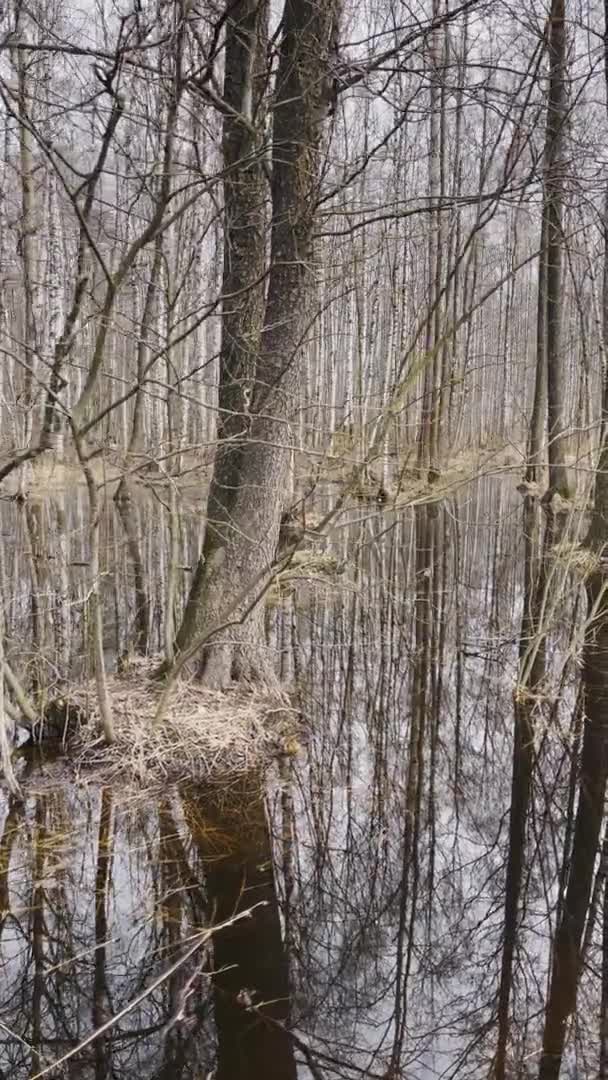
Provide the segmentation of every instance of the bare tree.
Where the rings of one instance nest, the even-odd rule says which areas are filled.
[[[321,139],[333,94],[331,62],[337,40],[339,5],[336,1],[320,7],[309,0],[288,0],[283,14],[279,60],[273,104],[271,207],[272,212],[267,294],[263,330],[259,343],[245,433],[237,436],[229,458],[220,454],[216,471],[237,460],[240,464],[230,483],[217,471],[211,511],[219,504],[221,520],[212,522],[213,531],[200,561],[178,637],[182,650],[199,637],[202,643],[220,627],[219,640],[206,644],[201,672],[208,685],[225,686],[236,673],[251,677],[270,671],[262,655],[262,609],[249,613],[259,588],[266,582],[275,554],[290,457],[289,424],[300,382],[300,353],[307,331],[313,254],[312,240],[321,164]],[[239,95],[255,101],[253,86],[244,84]],[[255,343],[256,324],[238,330]],[[237,356],[240,379],[247,375],[241,356]],[[255,53],[244,70],[255,72]],[[245,229],[256,229],[256,221],[245,220]],[[245,625],[237,625],[244,614],[249,614]],[[239,172],[247,168],[247,162],[239,161]],[[237,384],[237,402],[244,389]],[[247,243],[255,242],[257,229]]]

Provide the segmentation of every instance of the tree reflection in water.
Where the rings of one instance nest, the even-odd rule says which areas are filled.
[[[241,792],[237,806],[218,808],[217,801],[192,791],[128,800],[110,789],[79,788],[63,779],[60,791],[58,781],[44,782],[22,809],[13,799],[7,807],[0,849],[0,887],[3,903],[0,961],[2,969],[0,1064],[4,1077],[32,1077],[51,1065],[112,1017],[125,1013],[107,1030],[65,1063],[69,1075],[96,1077],[206,1077],[213,1068],[217,1077],[296,1077],[292,1042],[284,1029],[289,1013],[287,968],[273,874],[269,832],[260,791]],[[229,923],[180,965],[179,958],[193,952],[192,941],[203,927]],[[134,1007],[127,1009],[164,971],[171,973]],[[231,921],[251,909],[249,917]]]
[[[488,478],[448,501],[395,514],[351,512],[329,540],[328,551],[347,572],[328,585],[302,586],[267,611],[267,632],[285,682],[298,688],[310,729],[304,752],[278,762],[271,776],[216,793],[178,789],[141,793],[77,781],[65,762],[32,763],[25,805],[0,795],[0,1077],[33,1078],[116,1015],[117,1021],[49,1076],[167,1078],[377,1078],[487,1077],[495,1059],[500,1025],[503,1073],[527,1078],[538,1068],[551,943],[571,845],[580,725],[576,720],[584,605],[570,566],[552,558],[547,565],[548,600],[542,604],[544,638],[542,693],[522,703],[534,713],[535,740],[518,905],[505,902],[515,705],[522,661],[526,538],[520,497],[502,480]],[[79,564],[87,560],[82,504],[65,498],[60,515],[47,503],[28,515],[12,504],[0,583],[14,599],[7,613],[8,638],[33,673],[86,663]],[[109,502],[102,524],[108,663],[123,650],[128,626],[135,622],[153,650],[162,645],[168,528],[156,507],[134,506],[128,532]],[[598,875],[585,931],[584,964],[566,1064],[591,1075],[597,1064],[602,878]],[[198,524],[184,518],[179,565],[193,566]],[[249,910],[253,912],[199,945],[199,931]],[[45,573],[45,558],[69,562],[70,577]],[[502,970],[512,970],[510,993],[498,999]],[[187,570],[183,570],[177,599],[187,590]]]

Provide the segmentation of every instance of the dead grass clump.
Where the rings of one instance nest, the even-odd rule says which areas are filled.
[[[344,567],[338,565],[336,558],[330,555],[303,550],[295,552],[288,567],[283,571],[277,574],[272,586],[267,591],[265,601],[268,606],[275,606],[283,600],[295,594],[299,586],[312,586],[322,588],[336,582],[337,578],[343,573]]]
[[[184,781],[203,782],[246,775],[262,768],[279,755],[288,752],[297,726],[297,712],[259,691],[214,692],[193,681],[183,680],[174,689],[166,719],[158,725],[155,717],[162,685],[150,678],[151,665],[138,664],[124,673],[108,677],[108,688],[115,725],[115,742],[109,746],[99,737],[100,719],[94,683],[90,682],[69,692],[69,703],[87,715],[88,723],[82,727],[72,751],[73,763],[80,769],[101,770],[108,782],[123,776],[144,786],[159,781],[175,783]]]
[[[562,540],[550,548],[550,555],[555,563],[585,579],[597,572],[601,564],[601,559],[596,552],[576,541]]]

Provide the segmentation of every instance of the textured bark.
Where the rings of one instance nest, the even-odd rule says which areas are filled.
[[[441,349],[439,344],[441,335],[441,306],[440,302],[443,252],[442,247],[443,235],[442,214],[437,207],[443,192],[443,140],[445,129],[442,113],[444,101],[441,85],[441,66],[440,29],[431,34],[429,52],[430,82],[429,189],[433,207],[430,217],[428,244],[429,299],[425,338],[425,361],[421,425],[419,434],[418,463],[421,474],[427,476],[431,482],[439,477],[438,457],[439,435],[439,404],[441,393]],[[433,18],[437,19],[439,12],[438,0],[433,1]]]
[[[538,283],[536,337],[536,361],[533,406],[528,439],[528,457],[525,481],[540,483],[542,475],[543,446],[545,439],[545,421],[547,406],[547,363],[546,340],[546,251],[547,223],[543,214],[541,229],[540,250],[538,269]]]
[[[186,609],[176,640],[178,650],[184,649],[196,634],[200,616],[207,597],[209,576],[222,560],[223,537],[229,534],[243,463],[250,422],[249,412],[264,313],[264,276],[266,268],[266,184],[264,166],[264,145],[266,72],[268,37],[268,4],[249,0],[230,5],[230,17],[227,23],[224,96],[232,111],[224,120],[222,147],[227,177],[224,186],[224,251],[222,332],[218,396],[218,444],[207,504],[207,523],[204,546],[195,574]]]
[[[155,311],[155,306],[162,266],[163,248],[163,236],[159,233],[155,239],[153,260],[146,289],[142,315],[137,338],[137,372],[138,388],[135,397],[130,437],[126,456],[128,469],[133,466],[138,455],[142,454],[144,447],[144,382],[149,364],[151,327]],[[118,491],[118,497],[129,497],[129,493],[124,489],[128,479],[123,476]]]
[[[539,1075],[540,1080],[555,1080],[559,1075],[568,1021],[575,1009],[581,970],[583,933],[590,903],[594,872],[599,846],[608,773],[608,727],[606,723],[608,712],[608,578],[604,559],[597,558],[596,568],[589,576],[586,586],[589,610],[584,643],[582,673],[583,707],[583,735],[578,800],[567,888],[556,931]],[[605,478],[608,465],[608,450],[604,444],[596,474],[592,520],[586,540],[587,545],[598,557],[605,552],[608,541],[608,491]],[[608,378],[605,372],[605,397]]]
[[[254,599],[269,573],[277,545],[280,520],[289,467],[289,421],[300,382],[299,353],[306,326],[309,289],[311,284],[312,234],[318,185],[320,141],[332,91],[328,62],[335,35],[339,5],[337,1],[321,6],[309,0],[286,0],[274,105],[270,254],[264,324],[256,357],[250,408],[243,401],[243,373],[248,373],[257,329],[257,303],[237,319],[236,338],[231,335],[231,320],[225,311],[223,325],[222,434],[232,445],[223,444],[216,462],[209,500],[206,539],[176,644],[183,651],[194,639],[212,637],[218,625],[224,628],[203,650],[201,674],[209,685],[224,686],[235,676],[270,678],[270,666],[262,659],[263,616]],[[245,178],[249,163],[245,156],[234,169],[246,188],[227,187],[227,231],[240,198],[250,194]],[[240,244],[264,248],[259,233],[259,211],[252,220],[249,206]],[[245,254],[236,271],[244,274]],[[237,347],[230,353],[229,334]]]
[[[567,497],[572,493],[567,469],[566,450],[566,378],[561,356],[562,258],[563,239],[562,216],[564,192],[564,130],[567,114],[565,0],[552,0],[548,31],[550,78],[545,150],[543,224],[546,229],[543,257],[545,261],[547,390],[549,448],[549,490]]]
[[[587,587],[590,609],[583,659],[584,708],[585,712],[579,794],[569,877],[562,913],[556,932],[549,992],[546,1009],[543,1049],[539,1073],[540,1080],[556,1080],[559,1074],[565,1039],[567,1022],[575,1008],[581,968],[581,943],[589,905],[603,813],[607,774],[608,748],[606,720],[608,704],[608,607],[604,574],[600,572],[592,574]]]
[[[121,496],[115,500],[119,516],[125,532],[128,551],[133,571],[133,587],[135,602],[134,625],[134,647],[137,654],[146,655],[148,648],[150,617],[150,603],[144,563],[141,547],[138,524],[137,509],[134,503],[130,485],[124,476],[118,489]]]
[[[19,152],[21,191],[21,224],[20,247],[22,263],[24,307],[23,316],[24,320],[23,335],[26,366],[24,379],[23,404],[25,423],[25,442],[29,444],[33,429],[34,378],[37,359],[37,335],[35,301],[35,292],[39,274],[37,251],[37,234],[39,226],[35,196],[33,138],[29,125],[31,104],[27,61],[24,54],[18,54],[17,62],[19,115],[21,122],[19,130]]]

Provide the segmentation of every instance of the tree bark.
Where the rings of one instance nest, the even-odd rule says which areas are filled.
[[[591,575],[587,588],[590,610],[583,657],[584,708],[585,712],[579,793],[569,877],[562,913],[556,932],[539,1075],[540,1080],[557,1080],[564,1048],[567,1022],[575,1008],[581,965],[581,943],[590,898],[603,814],[608,755],[606,720],[608,701],[608,606],[604,574],[599,570]]]
[[[608,1080],[608,834],[605,829],[604,834],[600,871],[602,879],[603,893],[602,918],[602,953],[601,976],[600,1027],[599,1080]]]
[[[536,320],[536,358],[533,406],[528,438],[528,456],[525,478],[529,483],[540,483],[542,477],[543,461],[543,446],[545,438],[545,421],[547,406],[547,366],[546,337],[546,246],[547,224],[544,215],[541,226],[540,253],[538,263],[538,288]]]
[[[445,102],[440,73],[442,63],[441,32],[438,28],[431,36],[429,50],[430,90],[429,173],[429,190],[432,203],[429,218],[428,253],[429,294],[425,341],[425,361],[421,424],[419,437],[418,458],[420,473],[431,482],[438,478],[439,414],[439,402],[441,391],[440,353],[441,319],[441,285],[443,254],[442,246],[443,238],[442,212],[438,207],[443,191],[444,171],[443,167],[445,126],[443,112]],[[437,19],[439,15],[439,0],[433,0],[433,18]]]
[[[552,0],[548,29],[548,43],[550,67],[550,77],[545,150],[544,177],[543,226],[546,230],[542,256],[545,261],[544,286],[545,290],[548,428],[549,491],[569,497],[572,493],[567,467],[566,448],[566,382],[560,350],[561,344],[562,258],[563,240],[562,217],[564,190],[564,130],[567,116],[566,65],[565,0]],[[540,294],[539,305],[544,300]]]
[[[204,643],[200,675],[209,686],[224,687],[235,677],[271,679],[270,666],[263,658],[263,613],[258,603],[250,613],[249,608],[274,559],[289,468],[289,422],[300,380],[299,355],[306,327],[309,290],[312,283],[312,235],[320,170],[320,141],[332,93],[328,59],[336,36],[339,0],[321,6],[311,0],[286,0],[274,103],[271,197],[272,213],[267,294],[259,349],[257,343],[258,304],[250,298],[237,319],[236,348],[231,352],[232,323],[225,310],[223,322],[221,424],[222,444],[216,461],[209,500],[206,538],[176,643],[179,651],[223,625],[220,639]],[[227,244],[233,239],[229,231],[242,198],[248,202],[240,244],[249,252],[263,248],[260,209],[252,215],[247,175],[248,159],[241,157],[235,167],[235,182],[245,183],[244,189],[226,188]],[[235,274],[246,273],[245,254],[236,256]],[[246,79],[239,91],[243,108],[250,93]],[[255,358],[251,391],[246,375]],[[229,37],[237,34],[243,23],[229,26]],[[255,52],[253,30],[244,37]],[[232,153],[230,139],[225,131],[225,153]],[[228,57],[238,50],[240,44],[232,42]],[[256,285],[249,276],[247,293]],[[250,57],[247,69],[256,68]]]
[[[26,56],[20,52],[17,57],[19,127],[19,152],[21,191],[21,214],[20,247],[23,280],[24,320],[23,331],[25,362],[24,386],[22,401],[24,412],[24,441],[27,446],[33,437],[33,410],[35,391],[34,380],[37,362],[37,336],[35,294],[40,275],[37,254],[37,234],[39,226],[34,179],[34,154],[33,137],[30,128],[30,111],[31,105],[29,72]]]
[[[598,853],[608,772],[608,729],[606,722],[608,703],[608,577],[605,560],[601,558],[608,542],[608,487],[606,480],[608,465],[608,446],[604,443],[595,477],[593,513],[586,544],[596,557],[595,567],[587,579],[588,615],[582,661],[583,719],[583,736],[578,799],[567,888],[556,931],[546,1012],[539,1080],[558,1080],[565,1042],[567,1023],[575,1008],[581,969],[583,932],[590,902],[595,864]],[[608,398],[608,375],[604,372],[604,403]]]

